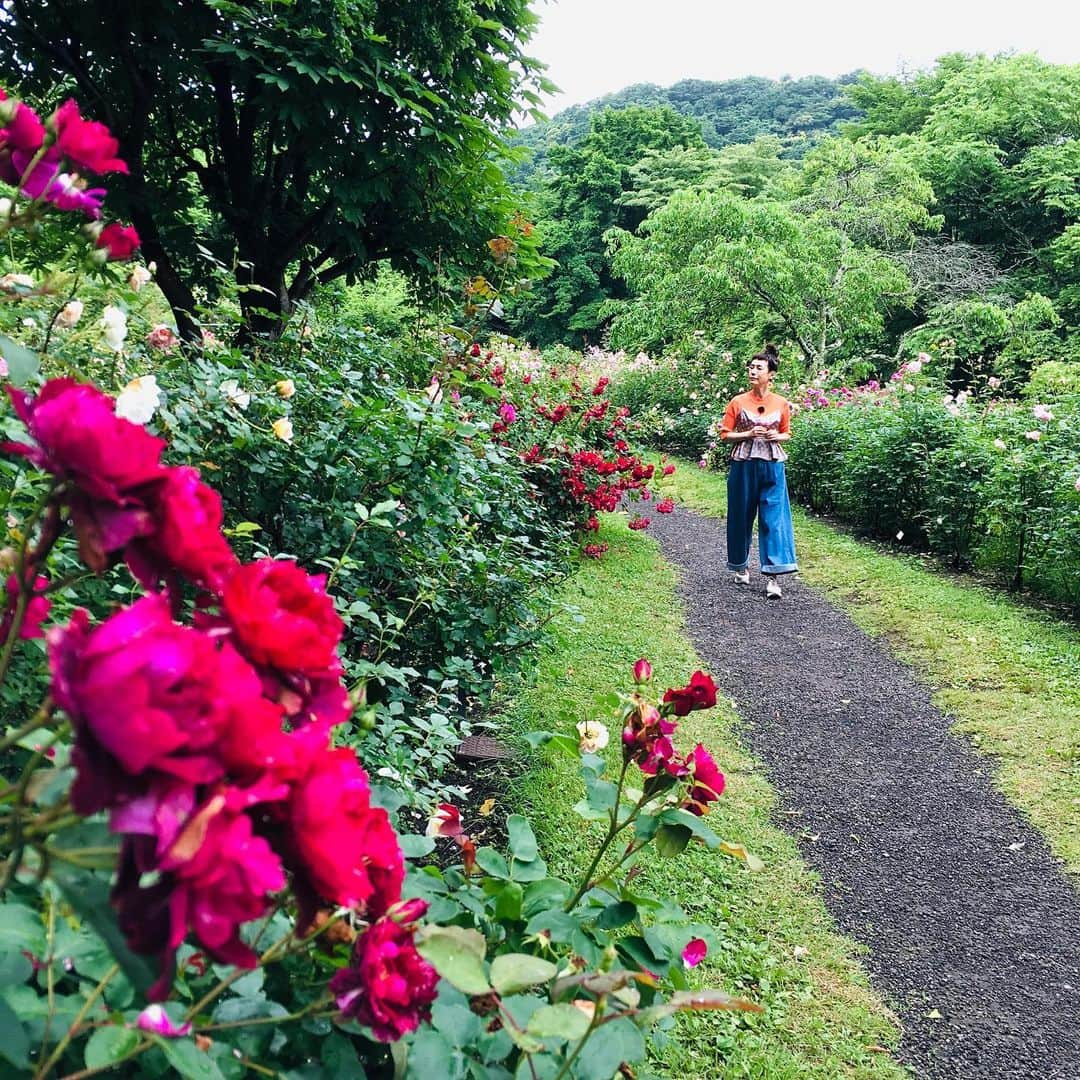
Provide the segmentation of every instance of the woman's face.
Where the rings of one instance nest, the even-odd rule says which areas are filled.
[[[758,358],[754,358],[749,362],[748,369],[748,373],[750,385],[762,388],[767,387],[772,375],[766,360]]]

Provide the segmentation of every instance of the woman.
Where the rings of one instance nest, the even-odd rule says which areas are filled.
[[[780,359],[774,345],[767,345],[751,359],[748,369],[750,390],[733,398],[726,409],[721,428],[721,439],[733,447],[728,479],[727,548],[729,569],[735,571],[735,582],[748,585],[750,578],[748,563],[754,520],[758,518],[760,570],[767,578],[766,596],[777,599],[783,594],[777,576],[797,571],[794,542],[784,463],[787,457],[782,444],[790,439],[790,407],[787,401],[770,390]]]

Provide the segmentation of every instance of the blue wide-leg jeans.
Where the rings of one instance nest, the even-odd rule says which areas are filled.
[[[755,459],[731,461],[727,481],[728,506],[727,523],[728,569],[736,571],[744,569],[748,566],[754,520],[758,518],[759,555],[761,572],[767,575],[791,573],[797,570],[793,531],[784,462]]]

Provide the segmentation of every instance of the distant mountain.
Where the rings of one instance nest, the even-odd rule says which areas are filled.
[[[811,143],[837,128],[838,123],[859,117],[861,112],[849,103],[841,88],[858,80],[857,72],[834,79],[817,76],[776,81],[754,76],[720,82],[686,79],[666,88],[647,83],[636,84],[586,104],[568,107],[547,121],[524,127],[513,141],[534,151],[532,158],[517,169],[514,179],[523,185],[537,169],[541,169],[549,146],[577,142],[588,130],[591,115],[600,110],[635,105],[668,105],[699,122],[707,145],[717,148],[752,141],[760,135],[777,135],[787,143],[786,156],[799,157]]]

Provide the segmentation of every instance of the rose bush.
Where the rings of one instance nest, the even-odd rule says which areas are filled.
[[[432,836],[399,835],[393,815],[408,796],[372,782],[354,747],[338,745],[354,707],[377,701],[391,717],[418,703],[415,688],[388,694],[412,669],[387,662],[416,609],[439,610],[436,628],[476,635],[434,655],[480,657],[505,648],[518,592],[550,573],[550,554],[522,573],[491,574],[489,558],[551,547],[582,514],[547,522],[589,451],[562,441],[550,491],[528,481],[521,454],[494,429],[522,423],[522,408],[503,400],[491,422],[381,384],[382,370],[325,372],[287,337],[270,362],[217,355],[213,340],[182,358],[148,340],[161,365],[126,382],[130,364],[147,365],[149,354],[129,348],[129,309],[110,303],[89,330],[78,298],[50,300],[54,287],[13,272],[1,287],[27,311],[54,306],[22,343],[0,336],[11,410],[0,415],[8,536],[0,629],[0,693],[6,724],[0,743],[0,940],[19,944],[0,962],[0,1058],[18,1075],[89,1075],[122,1065],[126,1075],[212,1077],[302,1069],[306,1075],[453,1075],[468,1062],[472,1076],[509,1077],[513,1072],[602,1079],[643,1055],[646,1033],[681,1009],[757,1007],[724,994],[686,991],[684,968],[702,957],[706,932],[666,905],[659,930],[648,938],[611,931],[644,926],[657,906],[630,888],[635,863],[651,845],[670,857],[694,839],[721,846],[701,820],[724,781],[705,748],[677,751],[673,716],[715,703],[715,688],[703,673],[652,703],[648,662],[635,665],[636,690],[618,700],[624,740],[618,782],[602,780],[605,737],[594,720],[584,751],[585,817],[607,822],[588,875],[578,884],[548,878],[527,821],[511,815],[509,856],[475,844],[448,803]],[[57,172],[65,161],[100,170],[123,168],[110,134],[69,103],[46,123],[5,97],[0,153],[32,155],[6,208],[5,230],[41,225],[47,209],[97,211],[101,196]],[[466,504],[443,509],[436,528],[397,498],[372,505],[368,491],[407,491],[419,504],[449,464]],[[579,387],[567,401],[530,403],[548,423],[603,421],[605,403],[585,407]],[[404,567],[417,590],[404,617],[364,602]],[[462,855],[460,867],[423,864],[439,836],[450,837]],[[93,365],[121,392],[116,399],[78,375],[48,376]],[[506,596],[508,610],[465,620],[465,606]],[[634,459],[619,489],[638,492],[651,475]],[[588,479],[583,504],[611,497],[612,482]],[[80,240],[85,273],[104,270],[96,247]],[[546,733],[535,740],[579,752],[577,737]],[[479,572],[444,566],[443,553],[467,554]],[[115,255],[134,239],[115,230],[104,243]],[[274,557],[290,547],[328,572],[308,574],[305,559]],[[369,650],[359,623],[376,626],[379,651]],[[492,510],[492,479],[512,508]],[[250,539],[262,531],[280,542],[270,551]],[[420,706],[407,717],[427,744]],[[602,434],[621,454],[621,424]],[[373,425],[365,459],[353,439]],[[462,604],[459,624],[435,604]],[[628,783],[635,763],[645,778],[640,792]],[[127,287],[138,293],[147,278],[132,272]],[[362,545],[367,529],[387,542]],[[465,595],[444,600],[447,581]],[[225,500],[203,476],[224,482]]]

